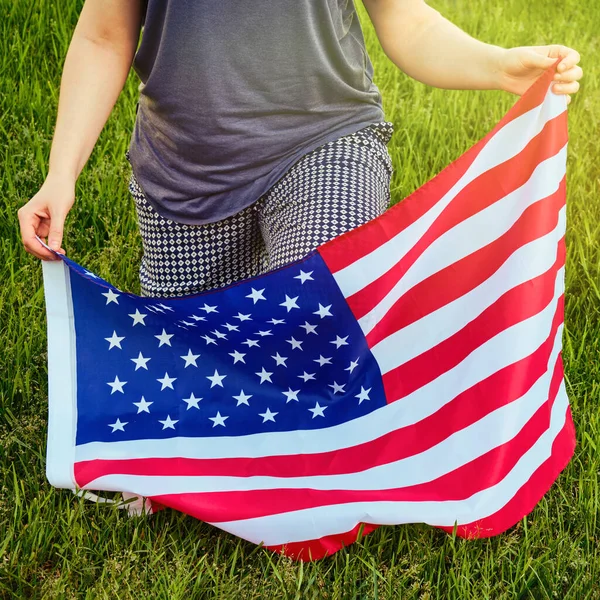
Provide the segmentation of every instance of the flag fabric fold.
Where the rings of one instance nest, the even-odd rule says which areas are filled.
[[[305,258],[268,273],[208,292],[177,298],[146,298],[122,291],[66,257],[43,264],[48,330],[49,417],[46,471],[50,483],[58,488],[119,491],[149,498],[154,507],[169,506],[250,541],[300,560],[315,560],[335,552],[381,525],[423,522],[467,538],[499,535],[531,511],[572,457],[576,437],[566,392],[561,354],[564,313],[567,118],[565,98],[550,91],[556,65],[545,72],[490,133],[429,182],[381,216],[317,248]]]

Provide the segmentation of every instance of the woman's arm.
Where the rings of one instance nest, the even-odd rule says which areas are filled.
[[[141,0],[86,0],[70,43],[63,67],[56,123],[50,155],[48,176],[37,194],[18,211],[22,240],[26,250],[39,258],[53,260],[54,256],[35,239],[36,234],[43,238],[48,237],[48,246],[64,252],[61,247],[64,221],[74,202],[75,183],[88,159],[126,81],[137,45],[141,28]]]
[[[363,0],[383,50],[390,60],[411,77],[421,82],[435,87],[453,89],[500,89],[521,95],[544,70],[553,64],[559,57],[563,58],[558,68],[560,84],[553,87],[556,93],[575,93],[579,87],[577,81],[583,74],[578,64],[580,56],[576,51],[559,45],[527,47],[507,49],[477,41],[446,19],[437,11],[421,0]]]

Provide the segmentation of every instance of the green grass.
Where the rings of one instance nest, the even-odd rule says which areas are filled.
[[[118,511],[76,499],[70,492],[52,489],[44,478],[47,388],[45,314],[40,263],[21,249],[16,210],[38,190],[46,173],[63,60],[83,0],[0,0],[0,192],[0,319],[0,597],[15,598],[312,598],[412,598],[573,599],[600,598],[600,532],[597,519],[600,460],[600,317],[600,145],[598,139],[600,100],[597,65],[592,64],[599,51],[600,11],[595,0],[576,0],[432,1],[432,5],[472,35],[503,46],[559,42],[579,49],[586,73],[581,90],[569,107],[566,301],[563,357],[578,441],[574,458],[533,512],[505,534],[489,540],[463,541],[424,525],[383,527],[348,549],[318,563],[298,564],[169,509],[145,520],[128,519]],[[388,118],[397,126],[391,146],[395,169],[392,187],[394,201],[400,201],[470,147],[494,126],[517,98],[501,92],[449,91],[429,88],[406,77],[382,54],[362,6],[358,7]],[[77,201],[69,217],[64,246],[71,257],[121,288],[138,293],[137,267],[142,254],[133,205],[127,190],[128,165],[123,157],[134,121],[137,78],[133,72],[77,184]]]

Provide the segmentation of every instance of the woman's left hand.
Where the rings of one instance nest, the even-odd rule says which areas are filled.
[[[520,95],[524,93],[545,70],[554,64],[560,56],[561,60],[557,67],[557,72],[554,77],[555,82],[551,89],[558,94],[567,94],[567,104],[572,100],[570,95],[577,92],[579,88],[579,81],[583,75],[583,71],[578,65],[581,57],[576,50],[560,45],[549,45],[545,46],[530,46],[518,47],[504,50],[500,59],[499,69],[500,89]]]

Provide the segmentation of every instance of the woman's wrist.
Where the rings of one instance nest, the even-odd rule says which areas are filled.
[[[503,91],[509,91],[506,86],[507,86],[505,69],[507,49],[497,46],[491,46],[490,51],[490,69],[491,89]]]
[[[76,185],[77,177],[72,170],[57,168],[49,168],[46,179],[60,184],[64,186],[68,186],[74,189]]]

